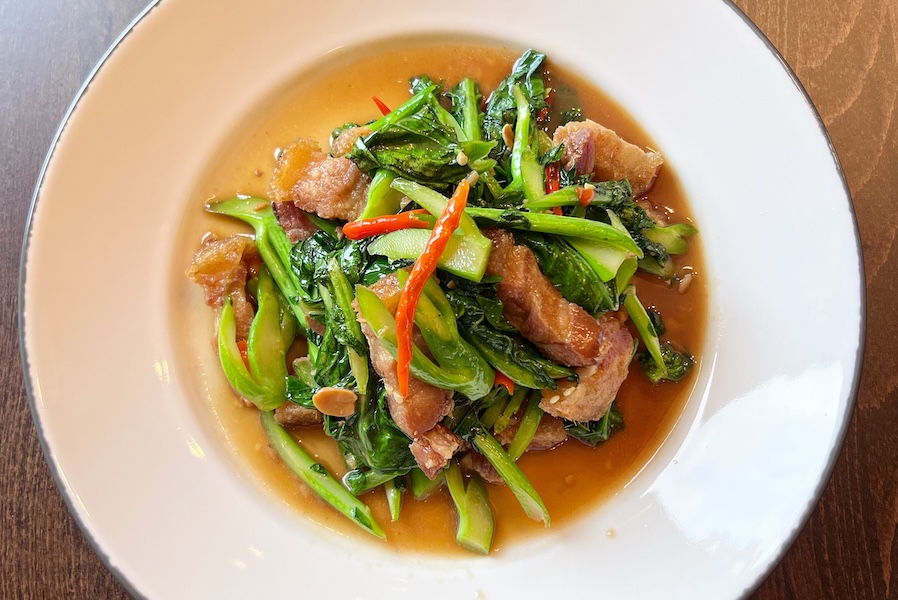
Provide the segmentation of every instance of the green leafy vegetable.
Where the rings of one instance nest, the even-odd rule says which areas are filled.
[[[452,115],[440,107],[435,85],[430,85],[419,90],[412,99],[399,108],[368,126],[373,132],[357,139],[353,148],[346,156],[355,162],[363,172],[386,169],[412,180],[429,185],[446,186],[456,183],[466,176],[471,169],[469,163],[476,163],[487,156],[494,144],[475,141],[461,141],[458,135],[460,128]],[[464,156],[464,160],[459,160],[460,154]],[[480,168],[489,168],[486,163]]]
[[[501,82],[488,99],[483,122],[486,139],[494,141],[498,144],[494,153],[496,157],[506,154],[508,150],[502,139],[502,129],[505,124],[514,124],[517,114],[517,103],[512,89],[517,85],[528,104],[537,110],[547,107],[546,98],[548,93],[542,73],[542,65],[546,56],[533,50],[527,50],[513,65],[511,73]]]
[[[536,258],[543,273],[547,275],[555,286],[566,299],[579,305],[592,314],[615,309],[617,304],[615,291],[604,282],[581,254],[564,239],[530,232],[516,234],[515,239],[530,248]]]
[[[614,432],[624,427],[624,418],[618,407],[616,401],[612,403],[605,415],[599,420],[579,423],[570,421],[564,421],[565,430],[568,435],[590,446],[595,446],[602,442],[607,441]]]
[[[413,347],[410,369],[415,377],[436,386],[460,392],[472,400],[485,396],[490,390],[494,376],[492,368],[460,337],[452,334],[455,319],[443,311],[439,311],[440,317],[436,318],[433,311],[423,311],[427,316],[423,320],[421,309],[429,296],[425,287],[425,294],[419,302],[415,322],[422,330],[428,329],[440,336],[438,348],[450,348],[449,353],[442,355],[444,363],[436,364],[424,355],[417,347]],[[397,354],[395,318],[376,295],[365,287],[356,287],[356,295],[361,313],[375,331],[386,350],[395,358]],[[462,353],[452,356],[453,349],[458,349]]]
[[[300,446],[275,420],[272,412],[263,410],[260,414],[263,429],[272,447],[288,467],[319,496],[344,515],[366,531],[382,539],[386,537],[383,531],[374,518],[369,507],[353,496]]]
[[[686,376],[694,365],[694,360],[692,356],[686,353],[678,351],[669,344],[661,341],[660,350],[664,367],[660,368],[651,354],[647,353],[637,354],[637,359],[643,368],[646,375],[653,383],[658,383],[663,380],[678,381]]]

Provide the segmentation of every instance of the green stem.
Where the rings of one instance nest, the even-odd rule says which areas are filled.
[[[441,487],[445,482],[445,472],[441,471],[433,480],[429,479],[419,468],[415,467],[409,472],[411,488],[413,495],[417,500],[424,500]]]
[[[395,478],[383,484],[391,516],[391,521],[395,522],[399,519],[402,501],[402,490],[395,484]]]
[[[458,522],[456,538],[460,545],[469,550],[483,554],[488,554],[490,549],[495,527],[495,522],[489,502],[486,487],[478,475],[472,473],[466,490],[463,476],[457,462],[453,460],[446,470],[446,479],[450,493],[458,513]]]
[[[384,532],[374,518],[370,508],[353,495],[345,488],[305,451],[275,420],[273,413],[269,411],[260,412],[262,426],[271,445],[286,465],[306,484],[325,501],[364,530],[382,539],[386,537]]]
[[[231,386],[240,396],[256,405],[261,410],[271,410],[283,404],[285,400],[284,395],[275,393],[256,382],[245,365],[236,341],[236,319],[232,302],[229,297],[224,304],[219,318],[218,341],[218,348],[220,363],[226,378]]]
[[[543,412],[539,405],[542,395],[538,392],[532,392],[529,399],[527,407],[519,425],[518,429],[508,449],[508,453],[511,458],[516,461],[522,456],[529,446],[535,435],[541,420]]]
[[[599,221],[548,214],[527,212],[509,209],[500,209],[473,207],[467,207],[465,212],[472,217],[502,227],[548,233],[570,237],[606,242],[622,249],[632,252],[641,258],[644,254],[629,234]]]
[[[660,341],[654,326],[645,308],[637,297],[635,286],[631,285],[626,290],[623,304],[629,316],[653,360],[661,371],[663,377],[667,372],[667,368],[662,355]]]
[[[483,430],[479,428],[473,436],[473,442],[478,451],[485,456],[503,479],[518,500],[527,516],[536,521],[542,521],[547,528],[550,524],[550,517],[544,504],[532,484],[497,440]]]

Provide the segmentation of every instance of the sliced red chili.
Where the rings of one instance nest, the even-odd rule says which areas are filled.
[[[508,390],[509,394],[514,394],[515,387],[515,383],[509,377],[502,373],[497,370],[495,373],[494,387],[499,386],[504,386]]]
[[[375,96],[372,96],[372,100],[376,105],[383,115],[386,115],[392,112],[380,99]]]
[[[545,190],[547,194],[560,190],[560,163],[555,162],[547,165],[545,169],[546,182],[545,185]]]
[[[237,346],[241,357],[247,369],[249,369],[248,350],[248,340],[242,339],[237,341]]]
[[[592,188],[582,187],[578,187],[577,190],[578,202],[583,206],[587,206],[591,203],[595,196],[595,190]]]
[[[412,353],[412,334],[416,307],[426,282],[435,270],[438,262],[452,235],[458,227],[465,208],[470,187],[467,180],[462,180],[447,204],[437,219],[429,238],[421,255],[415,262],[400,294],[396,315],[397,353],[397,378],[400,395],[408,395],[409,371]]]
[[[418,209],[406,212],[350,222],[344,225],[342,229],[344,236],[352,240],[357,240],[404,229],[419,228],[429,228],[428,221],[420,219],[419,216],[428,214],[426,210]]]

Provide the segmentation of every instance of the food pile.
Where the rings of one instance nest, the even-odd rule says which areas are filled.
[[[661,153],[641,149],[573,109],[557,115],[544,71],[545,56],[530,49],[515,62],[510,73],[486,99],[470,77],[449,88],[422,75],[411,80],[411,97],[393,111],[374,98],[383,116],[366,124],[344,124],[334,131],[327,152],[311,139],[298,139],[279,152],[267,199],[239,197],[207,204],[207,211],[241,220],[252,227],[253,235],[207,236],[188,271],[218,315],[217,348],[224,375],[237,395],[260,411],[262,428],[281,459],[324,500],[373,535],[385,535],[360,495],[380,487],[386,492],[393,519],[399,518],[404,495],[422,499],[445,484],[458,512],[457,540],[464,548],[487,553],[495,530],[488,485],[508,485],[528,516],[549,526],[550,516],[538,493],[516,462],[524,453],[551,449],[571,438],[593,446],[607,440],[625,419],[614,400],[635,359],[651,382],[682,380],[694,363],[692,356],[664,337],[662,316],[639,301],[634,276],[639,271],[686,288],[672,257],[688,252],[687,238],[697,233],[689,223],[670,224],[646,196],[663,164]],[[320,427],[338,446],[349,472],[339,481],[309,455],[290,433]]]

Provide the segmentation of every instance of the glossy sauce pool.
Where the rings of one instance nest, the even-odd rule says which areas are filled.
[[[408,99],[408,78],[424,73],[451,86],[467,75],[478,81],[485,96],[507,73],[521,51],[492,46],[412,46],[400,44],[379,49],[377,54],[351,54],[329,60],[325,66],[311,70],[273,96],[238,125],[191,195],[177,255],[179,273],[186,269],[203,236],[210,231],[219,234],[248,230],[202,212],[204,202],[244,194],[265,197],[277,150],[299,137],[314,137],[325,149],[332,129],[346,122],[364,123],[380,115],[370,97],[376,96],[391,108]],[[546,503],[554,528],[563,527],[620,490],[652,457],[673,427],[693,386],[694,372],[680,383],[650,384],[634,361],[630,375],[617,397],[627,425],[594,450],[572,439],[552,451],[525,454],[518,463]],[[368,540],[369,536],[314,496],[271,453],[260,427],[257,411],[238,402],[222,377],[211,341],[213,333],[212,313],[202,302],[202,291],[184,278],[176,284],[179,296],[190,308],[177,313],[174,325],[189,340],[183,364],[197,373],[195,389],[200,417],[216,421],[221,438],[236,456],[242,476],[259,481],[279,499],[318,524],[340,533]],[[448,554],[461,553],[454,539],[455,509],[444,489],[422,503],[405,494],[400,521],[391,524],[383,491],[376,490],[364,496],[387,533],[389,550]],[[707,290],[702,273],[700,240],[692,238],[690,254],[677,260],[678,266],[696,274],[685,295],[650,277],[637,280],[639,299],[663,313],[668,339],[675,340],[700,360],[706,320]],[[663,147],[650,140],[619,106],[583,80],[548,63],[549,83],[556,91],[556,109],[579,105],[585,116],[615,130],[630,142],[663,151]],[[497,524],[494,551],[544,530],[543,526],[528,519],[507,487],[489,486]],[[655,205],[667,208],[676,223],[688,220],[688,206],[668,164],[664,166],[649,196]],[[300,430],[297,438],[333,473],[341,475],[345,470],[335,444],[321,432]]]

